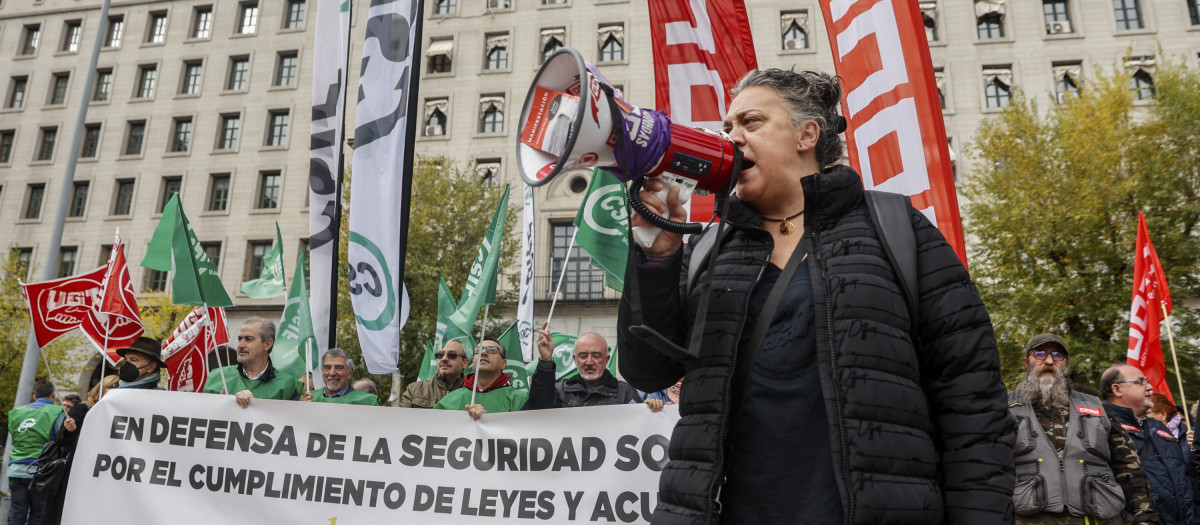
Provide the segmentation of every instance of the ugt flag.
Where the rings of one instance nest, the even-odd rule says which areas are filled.
[[[354,173],[350,205],[348,254],[350,273],[349,289],[364,359],[370,374],[387,374],[397,370],[400,350],[400,331],[409,316],[407,295],[403,285],[404,262],[400,255],[406,239],[409,193],[411,187],[412,141],[409,111],[416,99],[414,78],[419,74],[419,64],[412,60],[420,44],[418,37],[421,22],[420,1],[397,0],[386,2],[371,2],[365,24],[354,138]]]
[[[133,289],[120,236],[116,235],[107,265],[100,295],[94,309],[83,319],[80,327],[86,337],[107,359],[109,363],[114,365],[120,358],[114,350],[131,345],[144,332],[143,325]]]
[[[240,289],[242,293],[250,297],[261,299],[275,297],[285,292],[285,284],[282,245],[282,239],[277,221],[275,225],[276,233],[276,240],[274,244],[262,260],[262,268],[259,278],[242,283]]]
[[[207,354],[209,350],[228,343],[228,335],[223,308],[197,307],[190,312],[162,345],[162,358],[167,367],[169,375],[168,390],[187,392],[202,392],[208,373]]]
[[[486,304],[495,304],[495,298],[499,261],[509,195],[509,186],[506,185],[490,224],[485,234],[476,257],[470,269],[460,306],[450,317],[449,321],[464,331],[470,331],[481,307]]]
[[[627,192],[623,183],[607,171],[597,168],[594,172],[583,203],[574,221],[576,228],[576,242],[590,255],[592,264],[604,270],[606,287],[622,291],[627,258],[629,252]]]
[[[183,211],[178,194],[174,194],[164,208],[160,221],[155,230],[146,255],[141,264],[144,267],[164,272],[174,270],[172,293],[172,303],[177,304],[219,306],[233,306],[232,301],[225,290],[213,265],[202,248]]]
[[[1170,315],[1172,304],[1164,271],[1155,249],[1150,239],[1143,214],[1139,212],[1139,219],[1134,266],[1133,285],[1127,363],[1140,369],[1155,391],[1165,394],[1174,402],[1172,394],[1166,382],[1166,368],[1160,338],[1160,324],[1165,317]]]
[[[20,283],[38,346],[44,347],[57,338],[79,327],[93,309],[101,290],[107,267],[101,267],[85,274],[32,284]]]

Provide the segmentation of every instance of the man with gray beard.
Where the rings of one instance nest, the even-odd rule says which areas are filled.
[[[1016,476],[1013,498],[1018,525],[1077,525],[1161,524],[1154,509],[1149,483],[1132,440],[1121,426],[1112,422],[1099,398],[1071,389],[1068,378],[1069,356],[1066,342],[1054,334],[1040,334],[1025,345],[1027,377],[1009,396],[1009,409],[1019,426],[1014,452]],[[1122,519],[1122,510],[1128,514],[1128,522]]]

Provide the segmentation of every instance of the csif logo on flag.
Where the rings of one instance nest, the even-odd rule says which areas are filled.
[[[351,262],[349,270],[350,293],[356,297],[355,315],[360,325],[369,330],[378,331],[389,325],[395,316],[395,295],[388,263],[382,252],[371,240],[353,230],[350,234],[349,258]]]
[[[619,183],[604,186],[591,193],[585,202],[583,218],[588,227],[604,235],[620,236],[628,244],[628,238],[625,234],[628,224],[629,215],[626,207],[624,186]]]

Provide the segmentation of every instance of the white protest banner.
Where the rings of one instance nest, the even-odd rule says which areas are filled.
[[[247,410],[237,406],[231,396],[115,389],[90,411],[75,455],[63,523],[92,523],[97,508],[109,508],[112,501],[138,501],[137,505],[121,505],[120,522],[210,525],[215,522],[350,525],[385,523],[458,524],[605,522],[647,523],[657,503],[658,475],[666,460],[668,437],[679,417],[674,405],[653,414],[643,404],[489,414],[474,422],[465,412],[292,402],[255,399]]]

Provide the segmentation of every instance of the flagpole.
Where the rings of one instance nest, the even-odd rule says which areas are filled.
[[[408,104],[404,140],[404,169],[408,170],[407,176],[401,176],[401,197],[400,210],[402,214],[399,234],[398,265],[396,274],[397,293],[404,294],[404,281],[410,212],[412,179],[414,175],[412,171],[415,166],[415,139],[418,119],[414,118],[418,110],[420,74],[412,74],[406,95]],[[412,25],[414,41],[419,48],[422,41],[424,6],[423,0],[414,0],[416,4],[415,15]],[[397,370],[402,359],[402,348],[397,348]],[[405,312],[401,311],[397,313],[402,321]],[[403,310],[402,301],[397,300],[398,306]],[[393,391],[398,387],[393,386]]]
[[[575,245],[576,235],[578,231],[578,227],[576,227],[568,246],[564,260],[562,270],[552,299],[552,303],[545,323],[547,327],[548,327],[554,311],[555,307],[567,269],[572,250]]]
[[[1167,328],[1168,337],[1172,355],[1181,401],[1184,408],[1184,414],[1185,422],[1189,428],[1191,428],[1190,415],[1184,392],[1184,384],[1180,372],[1175,345],[1173,339],[1173,332],[1171,326],[1169,313],[1167,311],[1166,304],[1160,301],[1159,303]]]
[[[486,329],[486,324],[489,312],[490,304],[485,304],[485,308],[478,345],[479,345],[480,350],[476,352],[475,373],[475,384],[472,390],[472,395],[470,404],[475,404],[476,394],[479,388],[479,362],[480,354],[482,354],[482,344]]]

